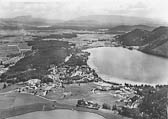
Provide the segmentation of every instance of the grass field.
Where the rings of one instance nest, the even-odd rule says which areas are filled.
[[[9,91],[14,90],[20,87],[22,87],[22,85],[12,84],[14,85],[8,86],[5,88],[0,90],[0,93],[4,93]]]
[[[59,103],[55,103],[55,107],[55,108],[52,107],[52,106],[54,103],[49,102],[51,101],[46,101],[45,99],[39,98],[39,97],[27,94],[11,93],[10,94],[2,95],[0,95],[0,107],[4,107],[2,108],[0,108],[0,118],[6,118],[16,116],[23,114],[30,113],[36,111],[42,111],[45,104],[45,111],[48,111],[54,109],[69,109],[71,110],[73,108],[74,110],[86,112],[95,113],[100,115],[106,118],[107,119],[128,119],[130,118],[120,116],[120,115],[115,114],[111,111],[102,110],[95,110],[86,108],[78,107],[71,105],[70,104],[72,103],[67,104],[63,103],[62,104],[58,102]],[[68,103],[68,99],[67,102]]]
[[[129,119],[116,114],[115,115],[112,111],[98,110],[93,110],[85,108],[78,108],[75,106],[77,102],[78,99],[84,98],[89,101],[93,101],[98,103],[101,104],[105,103],[112,104],[117,100],[117,98],[112,96],[110,91],[104,92],[96,91],[96,93],[92,93],[91,89],[96,87],[97,85],[93,83],[90,83],[86,84],[81,84],[80,86],[76,84],[69,85],[65,85],[65,89],[56,89],[56,92],[54,93],[50,93],[47,97],[51,99],[58,100],[54,103],[56,107],[54,109],[52,105],[53,105],[52,101],[49,101],[40,97],[28,94],[21,94],[16,92],[4,94],[0,94],[0,114],[2,114],[2,117],[10,117],[23,114],[32,112],[37,111],[42,111],[45,104],[48,107],[46,108],[45,109],[45,110],[60,109],[71,109],[73,108],[74,110],[83,111],[94,113],[101,115],[108,119],[112,118],[113,119]],[[67,92],[71,92],[71,94],[64,97],[62,97],[64,93],[69,93]]]
[[[83,98],[89,101],[92,101],[97,103],[101,105],[104,103],[106,103],[112,106],[117,103],[115,102],[121,98],[113,96],[114,93],[115,95],[115,91],[97,91],[94,93],[93,94],[92,89],[96,88],[97,86],[96,84],[92,83],[83,83],[85,84],[80,84],[80,86],[77,84],[65,85],[65,89],[59,88],[61,89],[56,89],[56,91],[52,92],[47,95],[47,98],[57,100],[59,103],[66,104],[76,105],[77,104],[77,100],[78,100]]]
[[[27,94],[22,94],[14,92],[12,93],[4,94],[0,94],[0,109],[5,109],[14,107],[19,106],[34,104],[39,103],[45,103],[50,102],[46,100],[38,97],[36,96],[31,95]]]

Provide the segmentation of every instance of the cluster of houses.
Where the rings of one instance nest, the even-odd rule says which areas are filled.
[[[91,90],[95,93],[97,91],[109,91],[113,90],[115,92],[111,94],[115,97],[119,97],[119,101],[118,99],[117,102],[124,103],[124,106],[128,108],[135,108],[139,105],[142,100],[142,97],[138,95],[137,94],[137,93],[133,88],[121,85],[118,85],[106,83],[102,81],[98,81],[100,82],[96,82],[97,85],[99,85],[95,88]]]
[[[138,105],[140,101],[139,99],[140,99],[134,90],[129,87],[124,86],[119,84],[112,84],[105,82],[99,77],[98,76],[93,69],[90,68],[87,64],[79,65],[69,65],[66,63],[72,56],[71,54],[64,63],[57,66],[53,65],[52,64],[48,71],[50,72],[47,76],[49,77],[48,78],[52,79],[52,82],[48,83],[42,83],[40,79],[31,79],[25,82],[23,87],[17,89],[18,92],[23,93],[30,93],[34,95],[46,96],[53,88],[62,87],[63,89],[65,83],[66,84],[72,84],[76,83],[80,85],[80,83],[84,83],[93,82],[97,84],[97,87],[92,91],[97,91],[95,90],[102,91],[107,91],[114,90],[115,92],[113,95],[120,98],[119,102],[123,102],[124,103],[126,107],[132,108],[136,108]],[[100,107],[97,103],[89,102],[83,99],[78,101],[76,106],[80,107],[84,107],[92,109],[99,109]],[[85,60],[82,62],[86,62],[88,57],[82,56],[86,54],[80,53],[82,54],[78,53],[77,52],[76,57],[83,57],[80,59]],[[64,94],[67,95],[72,95],[70,94]],[[130,94],[133,94],[131,97]]]
[[[96,81],[99,80],[97,79],[99,78],[94,76],[94,71],[89,68],[89,66],[85,65],[79,66],[75,66],[64,65],[57,67],[58,66],[53,66],[53,67],[49,69],[50,73],[48,76],[49,78],[53,79],[54,82],[60,82],[64,84],[80,83],[84,83]]]
[[[31,79],[29,80],[25,82],[24,81],[24,86],[20,88],[19,87],[16,91],[20,93],[27,93],[35,95],[46,96],[49,91],[52,91],[52,88],[56,88],[58,85],[51,83],[45,84],[47,83],[41,83],[41,80],[39,79]]]
[[[120,98],[118,101],[125,104],[125,106],[130,108],[134,108],[138,106],[140,101],[138,95],[136,95],[136,91],[130,87],[125,86],[120,84],[110,83],[107,82],[98,77],[94,70],[93,70],[87,65],[67,65],[65,62],[65,64],[57,66],[51,66],[50,70],[49,68],[50,74],[49,73],[48,77],[54,80],[53,81],[56,85],[63,86],[63,84],[71,84],[76,83],[80,85],[80,83],[84,83],[93,82],[97,84],[97,87],[92,90],[93,92],[98,91],[108,91],[112,90],[116,92],[113,95]],[[93,104],[86,102],[88,101],[80,100],[79,99],[78,106],[80,106],[81,105],[85,107],[90,107],[87,105],[91,104],[91,105]],[[80,56],[84,54],[76,54]],[[65,61],[68,62],[68,60]],[[86,58],[85,60],[87,60]],[[70,56],[71,58],[71,55]]]
[[[90,102],[92,101],[87,101],[83,99],[79,99],[81,100],[78,100],[76,106],[79,107],[83,107],[91,109],[96,109],[97,111],[100,107],[101,106],[96,103]]]
[[[95,82],[96,85],[99,85],[95,88],[95,92],[96,90],[100,91],[104,91],[117,90],[121,90],[119,89],[123,86],[119,84],[106,83],[106,82],[102,80],[98,82]]]

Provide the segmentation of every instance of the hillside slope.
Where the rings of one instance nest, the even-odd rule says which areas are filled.
[[[116,33],[120,34],[132,31],[136,29],[140,29],[144,30],[151,31],[155,28],[154,27],[145,25],[120,25],[109,29],[107,32],[108,33]]]
[[[149,49],[148,47],[142,48],[141,51],[151,54],[157,55],[165,57],[168,57],[168,38],[167,41],[164,43],[154,48]]]
[[[146,44],[147,42],[147,37],[152,33],[149,31],[140,29],[136,29],[132,31],[127,33],[120,36],[119,35],[119,40],[123,45],[132,46],[141,46]]]
[[[150,32],[150,31],[141,30],[137,29],[135,30],[120,36],[119,37],[120,42],[124,45],[130,46],[133,45],[141,46],[139,50],[144,52],[148,53],[165,57],[168,57],[168,27],[161,26],[157,28]]]
[[[159,27],[153,30],[151,34],[149,35],[147,41],[148,39],[149,43],[142,47],[141,48],[140,50],[147,53],[158,55],[166,57],[168,57],[168,27],[164,27],[162,26],[160,27]]]

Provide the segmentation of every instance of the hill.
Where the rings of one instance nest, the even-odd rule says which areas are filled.
[[[147,42],[148,44],[147,39],[148,35],[149,36],[151,32],[146,30],[138,29],[136,29],[132,31],[124,34],[120,36],[119,35],[119,40],[123,45],[132,46],[141,46],[146,44]]]
[[[168,27],[165,27],[161,26],[161,27],[154,29],[151,34],[148,38],[149,43],[142,47],[140,50],[147,53],[158,55],[166,57],[168,57]]]
[[[0,28],[3,29],[15,29],[24,28],[37,27],[41,26],[44,27],[49,26],[60,23],[61,22],[63,21],[57,20],[50,20],[42,18],[37,18],[27,15],[29,16],[19,16],[12,18],[1,18],[0,21]]]
[[[1,18],[0,21],[0,28],[3,29],[17,29],[21,28],[28,29],[55,29],[59,28],[78,29],[89,29],[102,28],[111,29],[112,27],[121,26],[113,29],[117,29],[120,30],[129,31],[137,28],[139,29],[143,29],[149,30],[153,29],[148,26],[157,26],[164,23],[162,23],[162,22],[147,18],[143,18],[128,16],[110,15],[93,15],[85,16],[70,20],[65,21],[59,20],[51,20],[43,18],[38,18],[34,17],[27,15],[29,16],[20,16],[12,18]],[[139,25],[139,24],[143,24],[144,25]]]
[[[153,26],[153,25],[160,24],[158,21],[152,19],[144,18],[135,17],[129,16],[111,15],[88,15],[90,16],[85,16],[81,17],[65,22],[65,24],[77,25],[81,24],[79,25],[90,25],[97,26],[95,25],[102,26],[106,26],[106,27],[110,26],[111,28],[111,26],[115,27],[113,26],[124,25],[134,25],[141,24]]]
[[[164,43],[154,48],[149,48],[148,46],[144,48],[143,48],[140,50],[146,53],[152,54],[165,57],[168,57],[168,38],[167,41]]]
[[[151,31],[155,28],[154,27],[145,25],[120,25],[109,29],[106,33],[116,33],[120,34],[135,30],[135,29],[139,29]]]
[[[135,45],[137,46],[141,46],[139,50],[143,51],[144,52],[156,55],[165,56],[163,57],[168,57],[168,27],[161,26],[151,31],[142,30],[138,29],[136,29],[132,31],[119,36],[118,39],[123,45],[131,46]]]

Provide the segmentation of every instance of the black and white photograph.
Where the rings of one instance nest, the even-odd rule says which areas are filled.
[[[0,119],[168,119],[168,0],[0,0]]]

